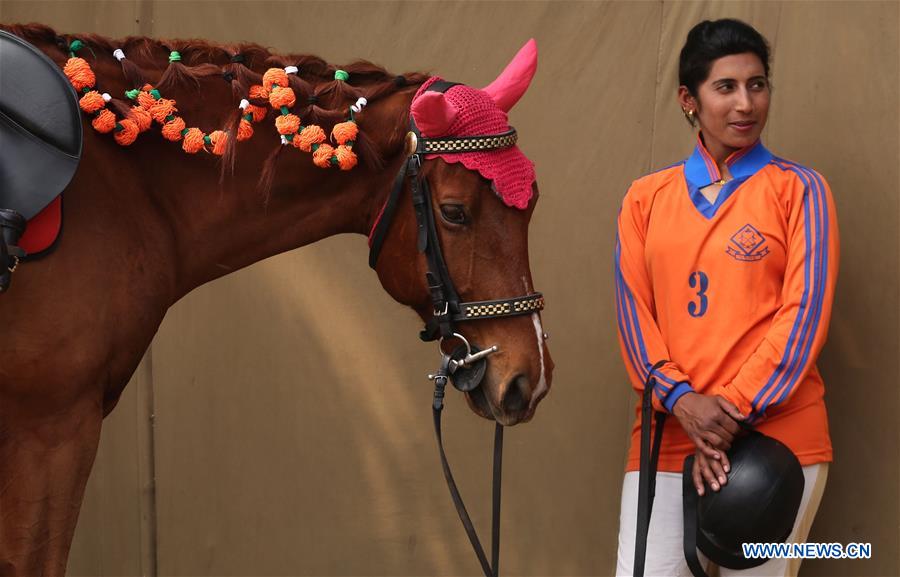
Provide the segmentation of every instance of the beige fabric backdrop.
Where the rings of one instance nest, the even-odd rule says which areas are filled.
[[[614,571],[619,494],[633,401],[616,344],[611,273],[615,214],[630,180],[687,156],[694,142],[675,102],[678,51],[688,29],[702,18],[739,17],[757,26],[774,45],[774,102],[765,140],[774,152],[815,168],[829,179],[836,198],[842,235],[842,265],[829,342],[819,362],[826,380],[836,458],[810,541],[873,543],[871,561],[807,561],[803,575],[900,575],[898,444],[898,255],[900,24],[897,2],[441,2],[179,2],[144,0],[96,2],[0,1],[0,22],[46,22],[61,31],[260,42],[279,50],[314,52],[336,63],[364,56],[395,71],[428,70],[478,86],[488,83],[529,36],[537,38],[541,62],[532,88],[512,113],[524,149],[537,164],[542,200],[533,220],[531,261],[536,285],[549,299],[544,319],[557,367],[553,389],[531,424],[508,431],[504,479],[502,572],[506,575],[609,575]],[[388,298],[367,266],[365,239],[338,237],[264,262],[199,289],[173,307],[116,411],[108,418],[70,560],[71,575],[475,575],[479,571],[443,484],[431,430],[429,372],[437,361],[435,347],[417,342],[418,319]],[[489,530],[490,424],[473,417],[455,392],[445,413],[448,450],[478,528]]]

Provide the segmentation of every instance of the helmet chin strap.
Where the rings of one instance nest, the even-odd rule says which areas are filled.
[[[699,526],[698,515],[698,497],[696,489],[692,483],[692,470],[695,456],[691,455],[686,458],[684,463],[682,492],[683,498],[683,515],[684,529],[683,550],[686,562],[694,577],[709,577],[699,560],[697,549],[697,534]]]

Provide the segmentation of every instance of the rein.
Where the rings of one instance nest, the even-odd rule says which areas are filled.
[[[403,191],[408,181],[417,224],[417,250],[425,255],[427,266],[426,279],[434,312],[419,335],[423,341],[455,339],[463,342],[451,354],[441,353],[442,361],[437,373],[428,375],[435,386],[432,408],[435,432],[444,476],[454,504],[485,577],[497,577],[499,572],[500,516],[502,466],[503,426],[496,422],[494,440],[492,508],[492,554],[489,562],[453,477],[444,449],[441,427],[444,394],[448,379],[462,392],[474,390],[481,382],[486,372],[487,357],[499,350],[497,344],[482,350],[467,341],[455,328],[459,322],[527,315],[544,309],[544,299],[541,293],[486,301],[462,302],[452,280],[442,252],[436,228],[430,186],[419,172],[427,154],[474,152],[490,151],[515,145],[518,133],[513,129],[500,134],[462,137],[424,138],[410,113],[410,131],[407,135],[407,157],[396,177],[390,194],[370,235],[369,266],[374,269],[387,236]],[[445,92],[458,83],[439,81],[432,84],[427,91]]]

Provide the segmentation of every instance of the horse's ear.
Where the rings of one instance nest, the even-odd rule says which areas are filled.
[[[417,126],[424,137],[434,138],[448,135],[449,128],[458,115],[458,109],[446,99],[443,93],[426,91],[416,98],[411,105],[411,111]]]
[[[508,112],[518,101],[527,89],[535,73],[537,65],[537,47],[535,39],[530,39],[520,50],[499,76],[483,90],[489,94],[501,110]]]

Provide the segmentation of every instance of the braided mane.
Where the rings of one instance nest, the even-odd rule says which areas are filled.
[[[428,74],[412,73],[397,76],[368,61],[360,60],[339,67],[328,63],[318,56],[306,54],[279,55],[256,43],[218,44],[199,39],[179,40],[158,40],[137,35],[115,41],[97,34],[60,34],[48,26],[40,24],[0,25],[0,29],[4,29],[39,47],[57,60],[64,60],[69,53],[69,45],[77,39],[85,45],[79,55],[95,63],[117,63],[113,53],[118,48],[126,53],[126,59],[120,61],[125,80],[134,89],[143,89],[148,83],[164,94],[167,89],[193,84],[198,85],[200,80],[218,75],[230,84],[234,103],[224,129],[228,136],[222,164],[223,179],[228,167],[234,167],[236,137],[243,113],[236,104],[245,98],[254,106],[266,108],[270,105],[266,98],[251,98],[251,87],[261,84],[266,69],[296,66],[299,72],[288,76],[289,87],[296,96],[296,104],[292,111],[306,123],[326,123],[331,125],[344,119],[350,106],[361,97],[371,103],[410,86],[418,86],[428,79]],[[383,167],[383,151],[379,151],[361,130],[355,143],[360,156],[374,169]],[[266,163],[260,179],[261,188],[267,190],[273,176],[274,165],[282,146],[277,146]],[[134,103],[114,95],[107,105],[119,117],[126,118]],[[340,70],[348,72],[349,80],[336,80],[335,73]],[[180,53],[180,61],[169,61],[172,52]]]

